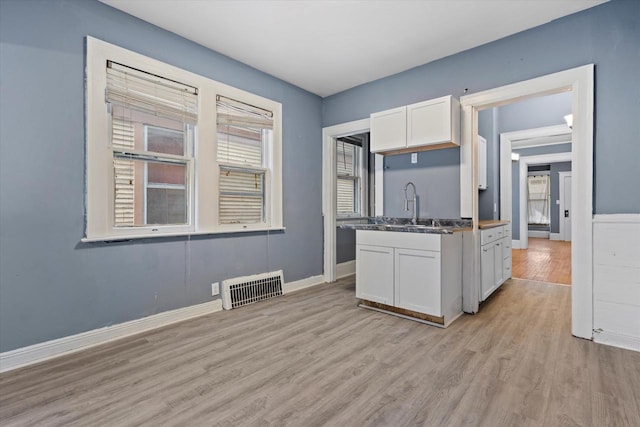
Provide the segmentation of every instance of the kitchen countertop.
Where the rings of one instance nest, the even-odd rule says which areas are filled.
[[[411,224],[409,218],[399,218],[373,217],[360,220],[359,222],[349,223],[343,223],[338,226],[342,229],[367,230],[405,232],[435,234],[452,234],[456,232],[468,230],[471,224],[469,220],[453,219],[419,219],[417,225]]]
[[[506,220],[480,220],[478,223],[478,228],[481,229],[486,229],[493,228],[498,226],[505,225],[509,224],[510,222]]]

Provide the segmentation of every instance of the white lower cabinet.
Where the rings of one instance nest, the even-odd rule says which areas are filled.
[[[357,245],[356,250],[356,276],[360,286],[356,286],[356,297],[388,305],[392,305],[394,300],[394,293],[393,289],[390,285],[394,280],[394,250],[391,248],[376,246],[364,245]]]
[[[481,230],[481,273],[480,302],[486,299],[511,276],[511,239],[506,225]]]
[[[422,313],[426,313],[442,317],[441,296],[440,252],[416,250],[397,248],[395,252],[395,273],[394,282],[395,286],[394,305],[398,307]]]
[[[421,320],[445,327],[462,314],[462,233],[442,234],[356,230],[356,298],[385,305],[384,310],[400,309],[395,314],[418,317],[404,310],[430,316]]]

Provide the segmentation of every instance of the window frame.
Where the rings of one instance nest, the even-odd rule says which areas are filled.
[[[358,218],[363,218],[368,216],[368,158],[369,151],[368,144],[368,138],[363,138],[362,145],[352,144],[348,142],[343,143],[350,144],[361,149],[354,151],[359,151],[359,156],[354,156],[354,176],[343,176],[339,175],[337,169],[338,165],[337,158],[338,144],[341,143],[340,138],[336,138],[334,146],[336,161],[336,168],[334,172],[336,179],[336,200],[338,196],[337,186],[340,179],[348,179],[352,180],[358,184],[358,188],[354,196],[354,204],[359,208],[353,212],[339,212],[337,200],[336,203],[336,220],[342,220]]]
[[[97,39],[87,35],[86,41],[85,96],[85,217],[84,242],[123,240],[141,238],[275,230],[284,230],[282,207],[282,105],[277,102],[213,80]],[[106,75],[106,65],[107,59],[122,64],[197,88],[198,92],[198,122],[193,128],[193,157],[189,166],[190,182],[187,187],[191,202],[188,211],[188,225],[156,225],[132,227],[114,227],[114,215],[113,150],[111,146],[111,123],[108,105],[105,101]],[[217,161],[217,113],[216,100],[217,94],[273,111],[273,133],[270,147],[265,147],[268,181],[269,185],[265,185],[265,222],[250,224],[219,224],[219,169]]]
[[[148,224],[148,189],[181,189],[185,190],[187,201],[187,223],[189,223],[191,217],[189,213],[194,201],[191,196],[193,184],[193,178],[195,142],[194,135],[188,135],[189,129],[183,129],[183,137],[185,141],[185,149],[183,150],[184,164],[187,170],[187,177],[185,185],[173,184],[166,184],[154,183],[150,184],[148,178],[148,163],[146,163],[144,169],[143,192],[143,205],[144,209],[143,213],[144,223]],[[148,124],[144,124],[143,132],[144,138],[144,148],[145,152],[149,152],[148,145],[148,134],[149,128],[161,129],[169,132],[180,133],[179,131],[155,125]],[[187,140],[190,143],[186,144]]]

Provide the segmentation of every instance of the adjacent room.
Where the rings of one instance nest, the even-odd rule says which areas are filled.
[[[0,0],[0,426],[62,425],[389,426],[529,425],[638,426],[640,421],[640,191],[636,176],[640,159],[640,2],[636,0],[476,0],[362,1]]]

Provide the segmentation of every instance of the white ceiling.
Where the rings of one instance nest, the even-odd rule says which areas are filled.
[[[305,0],[99,0],[114,7],[323,97],[475,47],[602,3],[608,0],[347,0],[340,1]]]

